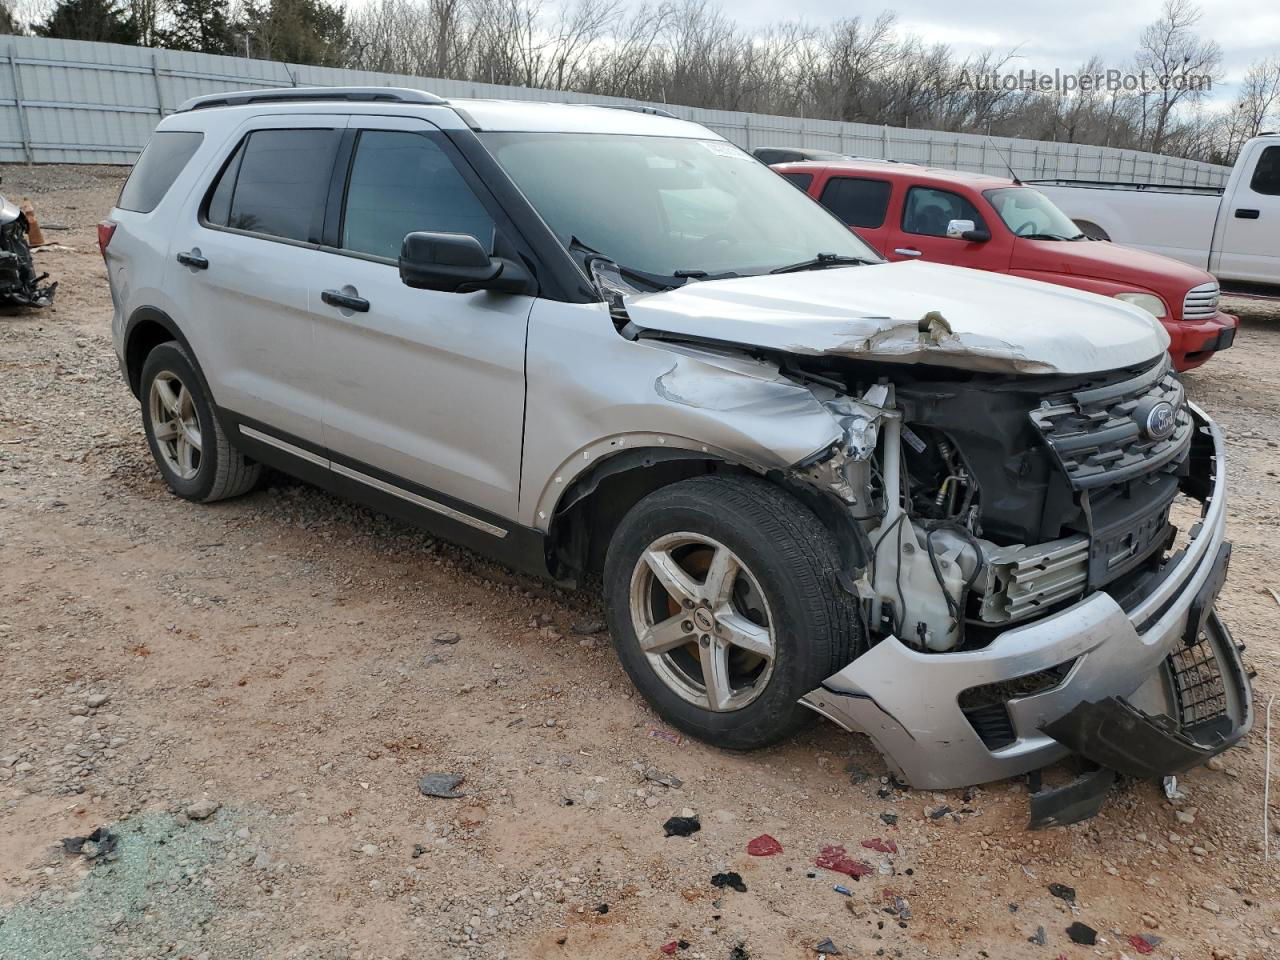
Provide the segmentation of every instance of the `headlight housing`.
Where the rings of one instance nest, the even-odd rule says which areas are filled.
[[[1158,319],[1162,319],[1168,316],[1167,308],[1161,298],[1152,294],[1139,292],[1124,292],[1113,295],[1116,298],[1142,308]]]

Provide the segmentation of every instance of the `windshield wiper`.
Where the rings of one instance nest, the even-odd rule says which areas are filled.
[[[770,270],[769,274],[782,274],[813,269],[820,269],[835,266],[858,265],[864,264],[869,265],[878,262],[866,258],[828,253],[818,253],[814,258]]]
[[[1071,241],[1078,240],[1084,237],[1083,233],[1068,237],[1054,234],[1042,233],[1033,233],[1020,236],[1024,239],[1044,240],[1057,241]]]

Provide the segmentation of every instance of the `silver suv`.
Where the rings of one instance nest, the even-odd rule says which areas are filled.
[[[1067,288],[922,262],[890,264],[783,178],[707,129],[652,110],[474,100],[449,102],[417,90],[344,88],[252,92],[195,99],[160,124],[99,233],[113,294],[115,343],[160,472],[175,494],[203,503],[250,491],[264,463],[433,530],[524,570],[568,584],[600,578],[617,653],[636,685],[672,725],[724,748],[755,748],[788,737],[816,712],[873,738],[895,770],[916,786],[947,787],[1023,773],[1076,751],[1100,765],[1088,791],[1100,796],[1113,770],[1151,775],[1179,770],[1227,747],[1250,725],[1250,692],[1234,643],[1212,610],[1227,564],[1221,435],[1168,368],[1164,330],[1140,308]],[[1178,498],[1200,501],[1201,520],[1178,539],[1169,514]],[[1045,816],[1073,817],[1080,784]]]

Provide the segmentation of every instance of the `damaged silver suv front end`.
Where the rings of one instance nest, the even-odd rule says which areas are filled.
[[[909,516],[912,495],[886,497],[868,532],[873,559],[856,588],[868,602],[871,629],[885,635],[803,699],[806,705],[851,731],[866,732],[900,776],[916,788],[950,788],[1027,773],[1074,752],[1098,765],[1100,772],[1033,802],[1033,821],[1062,822],[1092,813],[1114,774],[1165,776],[1188,769],[1235,743],[1252,725],[1250,686],[1235,643],[1213,609],[1231,554],[1225,535],[1225,448],[1220,430],[1202,410],[1187,401],[1166,359],[1134,377],[1062,392],[1025,411],[1064,494],[1081,504],[1088,529],[1038,544],[998,544],[982,537],[981,487],[945,430],[921,437],[882,390],[849,418],[851,438],[831,460],[833,495],[844,497],[865,482],[852,477],[882,463],[881,490],[899,490],[906,445],[919,457],[930,444],[939,445],[947,475],[935,496],[939,518]],[[1200,502],[1200,517],[1177,548],[1169,518],[1172,499],[1178,495]],[[1124,499],[1102,516],[1089,508],[1110,494]],[[980,637],[961,637],[966,628],[983,631]],[[929,404],[914,403],[918,416]]]

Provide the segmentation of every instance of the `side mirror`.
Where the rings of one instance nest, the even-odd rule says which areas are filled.
[[[533,279],[522,266],[513,260],[490,256],[476,237],[466,234],[431,232],[413,232],[404,238],[398,264],[401,281],[409,287],[459,293],[487,290],[514,293],[533,293]]]
[[[959,239],[971,242],[988,242],[991,238],[989,231],[976,229],[975,223],[971,220],[954,219],[949,221],[946,231],[946,237],[953,239]]]

